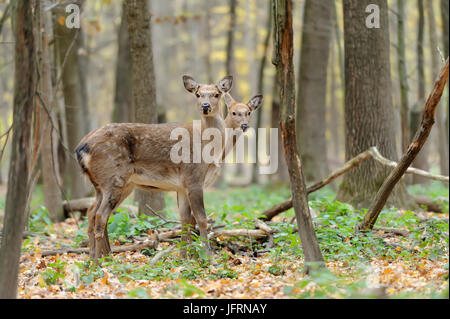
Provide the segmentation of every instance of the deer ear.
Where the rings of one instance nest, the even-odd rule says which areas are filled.
[[[257,95],[253,97],[252,97],[248,103],[247,104],[252,110],[253,111],[254,111],[260,107],[262,103],[263,97],[263,95]]]
[[[186,90],[192,93],[194,93],[199,86],[199,85],[192,77],[185,75],[183,77],[184,88],[185,86]]]
[[[231,75],[227,75],[229,76],[225,76],[222,80],[219,81],[218,86],[219,90],[223,93],[229,92],[232,86],[233,78]]]
[[[222,97],[228,109],[235,101],[231,95],[227,92],[223,94]]]

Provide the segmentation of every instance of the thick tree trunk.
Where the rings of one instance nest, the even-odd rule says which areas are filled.
[[[65,106],[67,138],[68,147],[71,152],[70,154],[66,154],[65,173],[66,182],[72,199],[84,197],[87,192],[86,186],[78,163],[72,153],[75,148],[84,135],[85,121],[83,109],[82,87],[80,81],[79,73],[80,63],[78,55],[78,43],[77,38],[81,29],[74,28],[70,29],[59,23],[58,17],[68,15],[65,11],[65,6],[58,6],[52,10],[55,15],[54,32],[59,64],[62,74],[62,83]]]
[[[450,53],[449,52],[449,0],[440,0],[440,6],[442,22],[442,34],[444,46],[444,52],[446,57],[448,57]],[[450,101],[450,85],[447,83],[446,116],[446,123],[447,141],[449,141],[449,125],[450,111],[449,107]]]
[[[304,167],[305,181],[317,181],[328,173],[327,152],[325,135],[326,127],[326,97],[327,69],[332,28],[332,0],[306,0],[304,12],[300,64],[298,86],[298,96],[296,118],[297,144]]]
[[[392,114],[394,113],[392,102],[389,54],[389,46],[388,9],[386,0],[344,0],[345,83],[345,117],[346,139],[346,161],[372,146],[376,146],[384,156],[393,160],[397,160],[394,125]],[[338,191],[337,200],[352,203],[356,208],[367,207],[391,170],[370,159],[345,175]],[[403,182],[399,182],[394,191],[395,195],[391,196],[389,204],[398,207],[410,207],[414,205]],[[376,4],[380,9],[380,28],[367,28],[365,24],[366,17],[365,8],[370,4]]]
[[[398,68],[401,100],[400,103],[401,131],[402,136],[401,137],[402,153],[406,152],[408,146],[410,141],[410,137],[408,123],[408,111],[409,107],[408,96],[408,91],[407,72],[406,65],[405,42],[405,4],[404,0],[397,0],[397,48]]]
[[[434,1],[432,0],[426,0],[426,8],[428,19],[428,27],[430,43],[431,59],[431,75],[433,80],[437,77],[439,70],[439,62],[441,61],[438,50],[437,29],[433,5]],[[437,107],[436,121],[438,133],[438,145],[439,157],[440,171],[442,175],[449,175],[449,162],[448,145],[446,128],[445,123],[445,108]]]
[[[271,32],[270,33],[272,22],[271,4],[269,0],[268,2],[269,6],[267,14],[266,30],[267,30],[266,36],[263,43],[263,55],[261,58],[258,73],[258,83],[257,94],[263,94],[264,90],[264,72],[266,64],[268,52],[270,38]],[[258,144],[257,142],[256,151],[256,162],[252,169],[252,176],[251,183],[258,183],[259,169],[258,153],[259,151]],[[262,113],[261,109],[257,114],[255,130],[257,133],[259,128],[262,126]]]
[[[135,109],[135,117],[134,121],[138,121],[142,123],[157,123],[157,119],[158,113],[156,99],[156,83],[154,71],[152,47],[150,16],[150,12],[147,4],[147,0],[138,0],[134,1],[126,1],[125,5],[130,45],[131,66],[132,74],[132,84],[133,102]],[[135,190],[135,200],[139,202],[139,212],[149,215],[153,214],[148,207],[149,206],[156,211],[160,211],[165,208],[164,193],[148,191]]]
[[[418,95],[417,101],[411,109],[410,118],[410,132],[416,132],[420,124],[422,107],[422,106],[425,101],[425,82],[424,59],[424,31],[425,21],[423,0],[417,0],[417,7],[419,16],[417,38],[417,60],[418,82]],[[422,149],[413,161],[412,166],[424,170],[429,170],[428,155],[429,144],[425,144]],[[414,175],[412,178],[412,184],[423,184],[429,181],[425,178]]]
[[[324,262],[318,243],[312,222],[307,198],[305,182],[302,170],[302,164],[297,149],[295,130],[295,77],[293,67],[293,40],[292,17],[292,5],[291,0],[274,0],[273,5],[274,27],[274,51],[273,64],[276,66],[278,78],[280,84],[281,124],[283,147],[288,167],[290,177],[293,205],[295,213],[305,260],[306,271],[309,271],[312,264],[323,266]]]
[[[52,37],[52,27],[51,12],[43,10],[47,1],[40,1],[40,58],[39,62],[40,66],[40,95],[42,100],[41,121],[42,128],[41,159],[44,194],[44,202],[49,212],[52,221],[57,222],[64,220],[64,215],[62,203],[62,198],[57,151],[58,141],[56,132],[52,125],[56,125],[56,120],[55,111],[53,107],[55,105],[52,85],[49,43]]]
[[[396,167],[392,171],[384,182],[373,201],[361,224],[357,227],[361,230],[366,230],[373,229],[378,217],[393,189],[396,183],[398,183],[412,162],[414,158],[421,149],[430,134],[432,126],[434,123],[434,116],[446,84],[449,73],[449,61],[447,57],[446,64],[442,70],[425,105],[422,116],[421,124],[412,142]]]
[[[12,141],[10,167],[9,171],[3,232],[0,251],[0,298],[16,298],[19,263],[25,220],[25,212],[30,185],[30,175],[31,137],[33,111],[36,88],[36,74],[35,70],[36,56],[35,44],[33,32],[33,16],[32,3],[27,1],[14,1],[12,5],[13,26],[15,41],[15,71],[13,117],[14,124]]]
[[[271,128],[278,128],[278,168],[277,173],[271,175],[271,180],[278,182],[286,182],[289,180],[289,176],[286,162],[283,150],[282,144],[280,124],[280,99],[279,95],[280,87],[278,82],[277,75],[275,75],[274,78],[272,92],[271,118]]]
[[[131,64],[128,29],[125,12],[125,2],[123,2],[122,9],[121,23],[118,32],[118,51],[116,64],[115,85],[114,110],[112,118],[114,122],[131,122],[135,119],[131,87]]]
[[[229,13],[230,19],[227,34],[226,54],[225,69],[226,75],[234,75],[235,71],[234,51],[235,43],[236,16],[237,0],[229,0],[230,14]],[[235,85],[230,93],[234,97],[236,101],[240,101],[240,97],[238,94],[237,86]],[[227,109],[225,107],[225,118],[227,114]]]

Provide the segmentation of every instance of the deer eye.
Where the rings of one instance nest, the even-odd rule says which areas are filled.
[[[235,117],[236,113],[236,112],[232,112],[232,113]]]
[[[219,94],[215,94],[215,98],[218,98],[219,96]]]
[[[251,112],[247,112],[249,113],[246,115],[250,116]]]
[[[200,96],[200,94],[198,93],[196,93],[197,98],[201,97]]]

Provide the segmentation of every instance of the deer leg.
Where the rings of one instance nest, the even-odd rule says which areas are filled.
[[[203,245],[209,255],[211,256],[213,255],[213,251],[208,241],[207,236],[207,218],[204,207],[203,193],[203,189],[200,185],[196,187],[192,187],[187,190],[187,195],[195,220],[199,227],[201,237],[203,241]]]
[[[187,243],[191,243],[192,239],[191,232],[193,231],[195,224],[195,219],[191,213],[191,209],[188,198],[184,193],[178,191],[177,195],[179,212],[181,224],[183,232],[181,238],[182,242]],[[184,259],[187,253],[185,245],[181,251],[181,255]]]
[[[115,188],[110,192],[103,209],[99,209],[96,214],[96,219],[95,223],[96,227],[95,231],[96,245],[99,244],[99,250],[102,252],[97,255],[101,257],[100,254],[107,255],[111,253],[111,248],[110,246],[107,225],[109,218],[112,213],[129,195],[133,189],[133,185],[129,185],[124,188]],[[101,231],[103,236],[97,236]],[[97,237],[100,239],[97,241]]]
[[[89,254],[91,258],[94,258],[95,254],[95,236],[94,232],[95,220],[95,215],[97,210],[98,210],[102,200],[102,193],[98,190],[96,188],[96,198],[94,202],[89,208],[87,213],[88,219],[88,232],[87,230],[89,241]]]

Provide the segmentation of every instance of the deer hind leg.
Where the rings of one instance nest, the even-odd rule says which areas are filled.
[[[95,217],[96,213],[99,208],[102,201],[102,194],[100,190],[96,188],[96,197],[94,202],[89,208],[87,213],[88,219],[88,227],[89,249],[89,254],[91,258],[94,258],[95,254],[95,235],[94,231],[95,221]]]
[[[182,242],[187,243],[191,243],[192,240],[191,233],[193,231],[196,222],[194,217],[191,212],[190,204],[186,194],[182,192],[178,192],[177,195],[179,212],[181,224],[183,232],[181,238]],[[184,259],[187,254],[186,247],[185,245],[181,251],[181,255]]]
[[[207,253],[211,256],[213,255],[213,251],[208,241],[207,236],[207,218],[204,207],[203,193],[203,189],[200,185],[195,187],[188,188],[187,195],[188,199],[196,222],[199,227],[201,237],[203,241],[203,245]]]
[[[111,253],[107,229],[107,223],[111,214],[123,201],[130,194],[133,189],[133,185],[128,185],[122,188],[115,187],[108,191],[104,193],[101,204],[95,215],[95,254],[94,258],[96,259],[100,258],[104,255]]]

